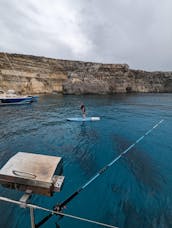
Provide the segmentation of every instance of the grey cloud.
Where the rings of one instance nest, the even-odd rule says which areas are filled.
[[[70,59],[109,63],[128,63],[131,68],[150,70],[172,70],[172,46],[171,42],[172,38],[172,29],[171,25],[172,17],[172,2],[169,0],[159,0],[158,2],[154,0],[119,0],[89,0],[91,1],[79,0],[72,1],[66,0],[52,0],[50,5],[48,0],[37,1],[31,0],[30,1],[24,0],[22,2],[17,0],[1,0],[0,7],[0,27],[1,31],[0,46],[0,51],[16,52],[20,53],[38,55],[56,58]],[[60,8],[65,15],[57,10]]]
[[[170,23],[166,24],[169,32],[167,35],[167,30],[164,30],[164,24],[163,24],[166,13],[161,7],[163,6],[164,2],[147,1],[108,1],[109,5],[105,2],[98,5],[98,1],[96,1],[98,7],[94,7],[89,4],[83,10],[83,14],[85,18],[82,27],[84,27],[84,31],[89,34],[96,47],[94,53],[93,59],[99,59],[106,62],[127,62],[132,68],[142,68],[150,70],[156,70],[160,69],[164,70],[168,70],[172,69],[172,57],[170,37],[172,36],[172,30]],[[171,6],[172,4],[168,2],[166,4]],[[167,36],[169,40],[166,42]],[[124,3],[128,2],[128,4]]]

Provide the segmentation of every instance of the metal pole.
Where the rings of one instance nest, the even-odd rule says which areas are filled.
[[[35,223],[34,214],[34,210],[31,206],[30,208],[30,212],[31,224],[31,228],[35,228]]]

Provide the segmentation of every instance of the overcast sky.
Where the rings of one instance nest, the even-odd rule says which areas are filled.
[[[0,51],[14,53],[29,54],[62,59],[89,61],[107,63],[127,63],[130,67],[135,69],[172,71],[172,0],[0,0]]]

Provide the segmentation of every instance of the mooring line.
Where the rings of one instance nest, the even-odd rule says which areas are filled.
[[[100,170],[91,178],[83,185],[76,191],[72,194],[65,200],[61,203],[60,204],[56,204],[54,208],[56,208],[57,211],[62,211],[63,208],[74,198],[83,190],[96,179],[110,167],[115,163],[124,155],[128,152],[137,144],[144,139],[144,137],[148,135],[164,121],[163,119],[162,119],[150,129],[143,135],[140,137],[132,144],[125,150],[113,160],[109,163],[106,165]],[[47,221],[52,215],[53,214],[49,214],[40,221],[36,226],[37,227],[39,227]]]

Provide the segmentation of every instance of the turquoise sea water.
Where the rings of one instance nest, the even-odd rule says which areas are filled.
[[[112,160],[135,141],[160,120],[164,118],[164,122],[149,135],[146,137],[127,154],[70,202],[64,212],[124,228],[150,228],[155,227],[161,228],[172,227],[172,134],[172,94],[130,94],[132,95],[86,96],[63,96],[59,95],[45,96],[40,97],[39,102],[28,105],[18,106],[0,107],[0,168],[4,165],[9,158],[19,151],[61,156],[63,157],[64,163],[65,184],[61,193],[57,193],[52,197],[48,197],[37,195],[32,196],[29,202],[51,209],[57,202],[61,202],[77,189],[81,186],[101,168]],[[26,227],[30,227],[30,223],[29,210],[20,208],[15,205],[0,201],[0,227]],[[79,116],[81,115],[79,107],[81,102],[85,103],[88,116],[100,116],[102,121],[88,122],[83,123],[66,121],[66,118]],[[90,228],[99,226],[67,218],[62,218],[59,223],[61,228],[75,227]],[[0,187],[0,195],[18,200],[22,196],[21,192]],[[54,216],[42,227],[57,227],[56,224],[58,217]],[[36,223],[45,216],[45,212],[35,210],[35,215]]]

